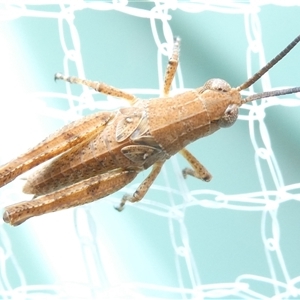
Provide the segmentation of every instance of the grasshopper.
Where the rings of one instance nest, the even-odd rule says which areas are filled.
[[[169,97],[169,93],[179,61],[180,39],[174,38],[173,51],[166,70],[162,97],[147,100],[143,100],[105,83],[65,76],[59,73],[55,74],[55,79],[88,86],[102,93],[125,99],[129,102],[130,106],[111,112],[97,112],[67,125],[47,138],[24,154],[0,167],[0,188],[21,174],[44,162],[40,169],[28,177],[22,192],[35,195],[32,200],[18,203],[4,208],[3,220],[15,226],[22,223],[31,217],[84,204],[112,194],[131,182],[140,172],[152,166],[150,173],[132,195],[124,195],[117,210],[121,211],[127,201],[136,202],[142,199],[156,178],[166,160],[179,151],[192,167],[183,169],[183,177],[190,175],[205,181],[210,181],[212,177],[207,170],[185,147],[193,141],[211,134],[221,128],[233,125],[238,117],[238,108],[244,104],[258,99],[300,92],[300,87],[260,93],[244,98],[240,95],[240,91],[248,88],[288,53],[300,40],[300,35],[264,67],[244,83],[236,88],[232,88],[226,81],[219,79],[208,80],[202,87]]]

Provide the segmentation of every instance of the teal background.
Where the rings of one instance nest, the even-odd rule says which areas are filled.
[[[91,299],[116,293],[133,300],[133,290],[146,297],[169,299],[192,299],[191,292],[201,286],[213,290],[220,283],[237,283],[240,275],[249,274],[271,278],[270,262],[272,260],[277,280],[285,282],[300,276],[300,219],[299,192],[294,191],[294,199],[281,204],[271,217],[267,216],[265,232],[263,211],[249,211],[241,209],[211,209],[201,205],[189,206],[188,196],[192,191],[198,200],[213,200],[215,196],[210,191],[231,195],[262,191],[255,163],[255,153],[250,139],[248,122],[239,119],[234,126],[192,144],[187,148],[213,173],[213,180],[208,184],[193,178],[183,179],[180,172],[187,164],[181,156],[170,159],[143,201],[135,205],[128,205],[122,214],[117,214],[113,208],[125,192],[133,192],[149,171],[142,172],[133,183],[111,196],[78,209],[72,209],[32,219],[16,228],[1,223],[1,258],[0,295],[8,300],[18,287],[30,299],[35,297],[33,290],[59,297],[74,299]],[[57,5],[27,7],[29,14],[11,19],[5,9],[1,22],[1,64],[0,133],[1,137],[0,160],[2,164],[15,157],[79,115],[91,113],[94,109],[105,109],[106,105],[117,106],[119,101],[106,102],[106,96],[95,94],[96,105],[87,95],[87,102],[83,104],[74,98],[63,98],[68,88],[76,96],[81,96],[83,88],[53,81],[53,74],[59,71],[65,72],[66,61],[58,30],[58,18],[62,8]],[[71,35],[77,30],[83,70],[86,78],[102,81],[122,89],[154,89],[154,93],[139,95],[144,98],[157,97],[157,90],[160,86],[157,63],[158,50],[153,37],[149,20],[113,10],[102,11],[90,8],[76,11],[72,23],[76,30],[70,31],[68,24],[64,23],[66,48],[73,49],[76,36]],[[247,79],[246,56],[247,43],[244,14],[230,11],[224,13],[224,9],[189,13],[179,9],[169,11],[171,31],[182,40],[180,63],[184,88],[197,88],[210,78],[221,78],[236,87]],[[285,185],[300,184],[299,107],[272,106],[266,109],[265,121],[273,148]],[[269,5],[257,7],[266,61],[271,59],[299,34],[300,6],[289,7]],[[300,45],[269,72],[272,87],[300,86]],[[28,199],[21,191],[22,181],[17,180],[0,190],[3,206]],[[285,290],[257,280],[246,280],[252,290],[268,297]],[[279,232],[279,256],[265,248],[262,239],[263,231],[270,237]],[[275,186],[265,164],[264,173],[267,190],[274,190]],[[150,10],[155,3],[131,2],[127,6]],[[78,75],[76,64],[68,63],[70,75]],[[164,41],[161,22],[156,20],[160,39]],[[262,91],[261,84],[256,83],[256,92]],[[169,216],[181,212],[184,218]],[[249,111],[242,109],[240,114],[245,117]],[[259,67],[258,63],[252,67],[255,73]],[[245,298],[245,294],[241,293],[235,298]],[[249,6],[244,12],[250,12]]]

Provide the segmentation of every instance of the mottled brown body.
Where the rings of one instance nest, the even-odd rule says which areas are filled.
[[[139,172],[152,166],[151,172],[132,195],[124,195],[118,210],[122,210],[126,201],[135,202],[141,200],[159,173],[165,161],[179,151],[192,167],[183,169],[183,177],[190,175],[206,181],[210,180],[211,176],[205,167],[184,147],[190,143],[213,133],[221,127],[229,127],[236,121],[238,114],[238,107],[245,103],[264,97],[299,92],[300,88],[290,89],[259,94],[242,99],[240,95],[240,91],[250,86],[266,72],[295,46],[300,40],[300,35],[265,67],[242,85],[237,88],[231,88],[229,84],[220,79],[213,79],[208,81],[200,88],[182,93],[172,97],[168,97],[170,86],[175,74],[178,63],[179,45],[179,39],[175,39],[173,53],[166,71],[164,90],[164,97],[147,100],[137,99],[132,95],[102,83],[56,74],[56,78],[74,83],[83,84],[103,93],[126,99],[132,105],[115,112],[99,112],[76,121],[64,127],[21,156],[0,168],[0,187],[12,181],[19,175],[46,161],[50,160],[34,173],[28,177],[23,192],[33,194],[35,199],[6,207],[3,217],[4,221],[13,225],[18,225],[31,217],[87,203],[112,194],[133,180]]]
[[[173,97],[144,100],[138,99],[132,107],[121,109],[106,125],[103,131],[84,141],[57,157],[27,179],[23,192],[37,196],[49,193],[91,177],[118,169],[139,171],[150,167],[155,161],[160,160],[164,161],[195,140],[213,133],[220,128],[218,124],[218,119],[214,120],[215,114],[213,107],[220,111],[220,115],[224,113],[229,104],[235,103],[239,105],[241,101],[239,93],[227,93],[216,91],[198,89],[177,95],[175,99]],[[147,159],[136,155],[136,146],[140,146],[139,151],[144,155],[152,149]],[[130,146],[134,147],[130,157],[124,152],[130,148]],[[126,121],[130,117],[130,122]],[[122,136],[117,136],[122,132]]]

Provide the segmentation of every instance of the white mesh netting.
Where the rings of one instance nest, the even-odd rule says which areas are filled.
[[[145,198],[138,204],[128,205],[122,214],[117,214],[111,207],[119,202],[124,192],[133,192],[148,172],[141,174],[136,181],[110,197],[86,206],[33,219],[16,229],[0,224],[0,294],[3,299],[230,299],[288,299],[300,297],[300,241],[299,202],[300,198],[299,121],[300,99],[295,95],[254,102],[244,106],[234,127],[205,140],[197,142],[189,148],[214,176],[212,182],[207,184],[192,178],[182,179],[181,171],[188,163],[175,156],[168,162]],[[239,85],[275,56],[297,35],[300,9],[298,1],[279,1],[164,1],[143,2],[119,1],[28,1],[1,1],[0,11],[2,55],[0,135],[2,141],[0,161],[3,164],[39,141],[56,128],[94,110],[114,109],[126,104],[120,100],[98,95],[89,89],[63,83],[49,83],[55,72],[106,82],[142,98],[157,97],[160,93],[168,55],[172,48],[173,34],[182,38],[181,62],[171,94],[197,87],[212,77],[220,77],[234,86]],[[267,74],[252,88],[244,94],[299,85],[299,51],[299,46],[275,68],[274,75]],[[22,182],[17,180],[0,190],[3,207],[8,204],[25,200],[26,196],[21,193]]]

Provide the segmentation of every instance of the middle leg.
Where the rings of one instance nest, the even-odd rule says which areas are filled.
[[[159,161],[155,163],[154,163],[153,167],[150,173],[146,179],[142,182],[134,193],[133,195],[127,195],[129,194],[124,195],[119,206],[114,208],[117,209],[115,210],[122,211],[124,207],[124,206],[127,201],[132,202],[137,202],[141,200],[145,195],[153,183],[157,176],[160,172],[163,165],[165,161]]]
[[[60,73],[56,73],[55,76],[55,80],[61,80],[66,81],[70,83],[78,84],[87,86],[99,92],[104,94],[113,96],[118,98],[122,98],[126,100],[132,105],[133,105],[137,98],[133,95],[125,92],[119,89],[109,85],[102,82],[94,81],[80,78],[72,76],[70,77],[64,75]]]

